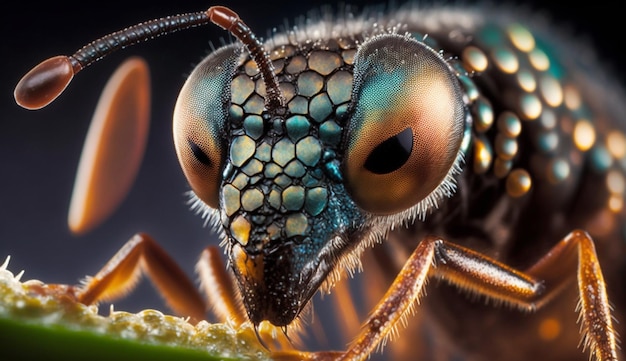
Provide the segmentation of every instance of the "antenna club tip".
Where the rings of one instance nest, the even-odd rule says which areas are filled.
[[[213,6],[208,9],[206,13],[211,21],[215,24],[225,29],[230,31],[232,27],[240,20],[239,16],[234,11],[229,8],[222,6]]]
[[[64,56],[55,56],[44,61],[29,71],[18,83],[13,94],[18,105],[30,110],[34,110],[42,108],[48,105],[62,93],[72,79],[74,75],[80,68],[76,69],[70,57]]]

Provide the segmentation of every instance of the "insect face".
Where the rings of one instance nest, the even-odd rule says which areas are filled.
[[[466,128],[466,110],[458,80],[441,55],[414,38],[395,34],[381,34],[364,39],[357,52],[356,37],[341,47],[327,39],[311,44],[276,44],[271,56],[285,105],[279,112],[266,106],[264,79],[255,62],[249,58],[239,59],[240,50],[234,45],[222,48],[210,56],[194,70],[181,92],[175,112],[174,135],[181,165],[195,193],[196,201],[210,208],[205,211],[226,235],[225,245],[250,319],[255,323],[267,320],[278,326],[289,325],[336,267],[355,266],[341,263],[349,255],[384,235],[393,222],[379,220],[383,215],[406,212],[408,219],[423,214],[442,197],[451,195],[461,159],[460,147]]]

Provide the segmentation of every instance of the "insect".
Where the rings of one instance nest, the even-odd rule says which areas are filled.
[[[216,305],[226,305],[225,317],[246,318],[257,325],[266,320],[277,326],[290,326],[319,289],[331,289],[343,269],[358,267],[361,251],[387,239],[368,264],[395,281],[373,311],[362,332],[344,353],[303,354],[288,352],[278,357],[365,358],[388,336],[417,302],[427,280],[440,278],[479,297],[515,308],[485,307],[446,286],[430,287],[417,312],[427,313],[425,337],[435,338],[432,345],[454,343],[451,353],[478,359],[572,359],[586,357],[575,346],[580,335],[573,306],[580,296],[580,323],[587,351],[600,360],[618,360],[618,347],[608,297],[616,304],[615,316],[622,320],[623,293],[618,282],[624,268],[624,242],[622,235],[624,181],[622,105],[593,91],[595,87],[614,89],[620,100],[621,90],[581,70],[572,50],[551,39],[552,35],[502,17],[491,17],[465,9],[404,9],[386,16],[337,20],[337,27],[321,26],[276,35],[264,45],[256,42],[249,29],[228,9],[218,7],[191,16],[201,23],[217,22],[241,40],[212,53],[198,66],[181,92],[175,113],[175,138],[178,155],[194,194],[194,203],[222,233],[237,291],[226,291],[227,298],[211,287],[231,286],[224,275],[204,284]],[[199,320],[204,313],[204,304],[192,285],[183,283],[173,264],[147,254],[158,249],[147,236],[138,237],[100,275],[129,276],[118,266],[141,253],[174,310]],[[42,107],[62,91],[71,74],[86,66],[92,56],[88,51],[43,64],[54,73],[42,86],[36,82],[52,73],[37,67],[16,89],[16,99],[27,107]],[[105,283],[100,277],[76,293],[82,302],[96,302]],[[200,269],[214,275],[223,269],[210,248],[200,262]],[[393,261],[393,246],[411,254],[409,260]],[[176,273],[173,281],[158,275],[154,267]],[[241,296],[247,314],[240,314],[232,298]]]

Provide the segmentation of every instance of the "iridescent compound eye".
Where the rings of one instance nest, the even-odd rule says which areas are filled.
[[[348,125],[348,139],[344,170],[348,183],[348,189],[356,203],[366,211],[377,214],[392,214],[408,209],[428,197],[444,181],[457,160],[464,132],[466,110],[458,80],[449,66],[441,56],[426,45],[411,38],[393,34],[388,34],[372,38],[360,47],[355,58],[354,111]]]
[[[224,137],[224,125],[227,118],[227,106],[230,100],[230,85],[237,57],[240,52],[237,46],[229,46],[220,49],[209,56],[195,68],[183,87],[178,98],[174,114],[173,131],[176,150],[182,169],[195,194],[205,203],[212,208],[219,208],[219,187],[221,179],[221,172],[226,144]]]

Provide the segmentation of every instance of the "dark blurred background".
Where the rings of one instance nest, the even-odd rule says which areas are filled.
[[[216,26],[207,26],[171,35],[116,53],[77,76],[63,95],[47,108],[35,112],[23,110],[13,102],[13,88],[23,74],[43,59],[60,54],[69,54],[95,38],[144,20],[184,12],[201,10],[215,4],[203,1],[108,0],[89,3],[82,1],[67,0],[35,3],[29,1],[3,2],[2,7],[0,107],[0,259],[12,255],[10,269],[14,271],[26,270],[25,279],[39,279],[49,282],[74,284],[85,275],[95,273],[136,231],[148,232],[156,238],[191,276],[199,253],[207,244],[217,244],[218,240],[188,208],[183,194],[188,188],[175,156],[171,134],[171,116],[178,92],[191,69],[209,49],[209,41],[219,46],[221,38],[229,39],[228,35]],[[133,190],[118,212],[102,226],[86,236],[74,237],[67,230],[66,217],[75,171],[91,116],[100,92],[108,77],[123,60],[132,55],[142,55],[151,66],[153,97],[151,131],[145,160]],[[596,2],[584,7],[563,7],[557,4],[541,4],[536,0],[530,3],[516,2],[552,17],[556,26],[594,45],[606,65],[619,70],[615,75],[623,82],[625,78],[621,65],[626,63],[623,46],[625,33],[620,26],[619,11],[604,5],[606,1]],[[223,3],[236,11],[259,36],[265,37],[269,29],[277,27],[329,2],[325,1],[254,1],[229,0]],[[116,309],[135,311],[145,308],[165,308],[148,282],[142,282],[137,293],[116,303]]]

